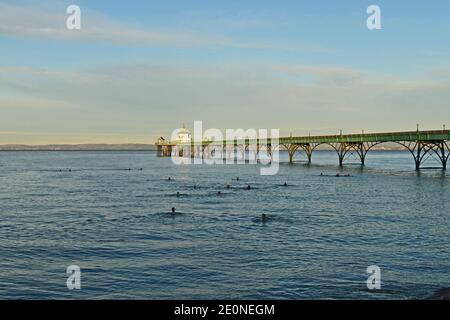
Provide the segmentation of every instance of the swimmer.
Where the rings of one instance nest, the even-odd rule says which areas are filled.
[[[350,174],[348,172],[346,175],[345,173],[345,177],[350,177]]]
[[[340,174],[338,173],[336,173],[336,177],[340,177]]]
[[[167,180],[170,181],[173,179],[170,177],[169,176]]]
[[[225,188],[228,189],[230,189],[232,187],[228,184],[226,184]]]
[[[264,223],[268,222],[267,221],[267,215],[263,213],[261,216],[261,221]]]
[[[320,176],[323,176],[323,173],[321,171]]]
[[[176,209],[173,207],[172,206],[171,213],[174,214],[176,213]]]
[[[217,194],[219,196],[223,195],[222,194],[221,191],[218,191]]]
[[[192,187],[195,189],[197,189],[197,186],[195,185]]]
[[[252,189],[251,188],[250,184],[249,186],[248,184],[246,188],[244,189],[248,190]]]
[[[180,192],[177,192],[177,196],[179,199],[180,196]]]
[[[240,180],[238,176],[236,179],[238,182]]]
[[[285,187],[289,186],[288,185],[286,181],[283,186]]]

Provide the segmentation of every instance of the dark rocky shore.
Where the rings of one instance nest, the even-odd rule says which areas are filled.
[[[450,300],[450,288],[442,288],[437,291],[431,296],[426,299],[430,300]]]

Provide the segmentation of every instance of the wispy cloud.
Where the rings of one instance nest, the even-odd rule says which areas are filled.
[[[63,7],[59,5],[59,11],[44,9],[34,6],[0,4],[0,35],[12,37],[19,37],[68,41],[73,41],[109,43],[123,45],[137,45],[171,47],[194,47],[211,46],[264,49],[288,49],[314,51],[324,51],[328,50],[316,45],[303,43],[272,42],[257,40],[240,40],[218,35],[192,32],[185,30],[155,30],[131,27],[92,10],[82,10],[82,30],[66,30],[66,22],[67,16]]]
[[[95,12],[87,11],[82,11],[83,25],[82,30],[76,31],[70,31],[66,29],[66,22],[67,16],[63,10],[57,13],[29,6],[18,6],[14,5],[0,4],[0,34],[7,36],[60,40],[96,41],[121,44],[135,44],[166,46],[195,46],[209,44],[225,44],[232,41],[227,39],[218,37],[194,35],[187,32],[173,32],[153,30],[142,30],[129,27]]]

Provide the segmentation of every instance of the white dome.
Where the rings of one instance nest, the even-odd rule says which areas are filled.
[[[180,128],[178,131],[178,133],[177,142],[182,143],[187,143],[191,142],[191,134],[188,129],[186,129],[183,125],[183,128]]]

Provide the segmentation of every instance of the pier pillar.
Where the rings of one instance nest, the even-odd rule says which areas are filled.
[[[271,143],[270,145],[267,145],[267,152],[270,159],[270,163],[272,163],[273,159],[273,151]]]
[[[356,151],[361,162],[361,165],[364,167],[367,154],[373,147],[379,144],[379,142],[363,142],[359,143],[355,143],[351,144],[354,150]]]
[[[300,147],[300,144],[285,144],[287,145],[283,145],[286,149],[288,152],[289,159],[289,163],[292,165],[295,154]]]
[[[342,167],[346,156],[348,153],[353,147],[353,146],[347,143],[330,143],[330,147],[331,145],[337,153],[338,155],[339,162],[339,166]]]
[[[172,146],[163,146],[162,149],[162,156],[165,157],[170,157],[172,154]]]
[[[251,144],[247,145],[248,154],[249,158],[249,162],[259,163],[258,162],[259,152],[260,148],[259,144]]]
[[[157,157],[162,157],[163,155],[162,149],[163,149],[161,145],[157,145]]]
[[[303,150],[305,153],[307,158],[308,164],[311,164],[312,160],[312,156],[313,152],[315,149],[319,144],[315,144],[308,143],[304,144],[301,144],[300,146]]]
[[[442,165],[442,169],[446,171],[447,167],[448,160],[450,156],[450,146],[448,141],[442,141],[437,144],[437,148],[435,149],[434,150],[440,160]]]
[[[416,150],[416,154],[414,155],[415,167],[416,171],[419,171],[423,159],[426,153],[425,149],[424,151],[424,147],[423,143],[419,142],[418,142]]]
[[[414,141],[410,141],[408,142],[402,142],[404,143],[399,142],[399,143],[407,148],[413,156],[415,164],[415,167],[416,171],[420,171],[421,165],[426,155],[430,153],[430,151],[432,151],[437,152],[434,149],[436,145],[434,142]]]

